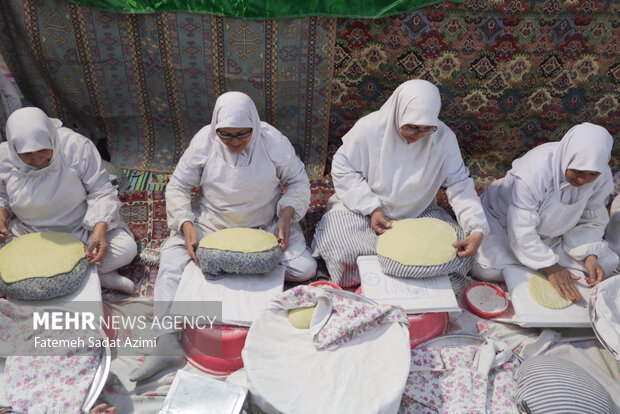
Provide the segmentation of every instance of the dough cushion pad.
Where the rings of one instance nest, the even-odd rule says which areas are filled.
[[[295,328],[300,329],[309,329],[310,325],[316,306],[312,307],[308,307],[293,309],[289,310],[288,317],[290,322]]]
[[[243,228],[230,228],[214,232],[201,239],[196,253],[201,270],[207,279],[218,279],[228,274],[262,274],[272,271],[281,260],[282,252],[275,236],[271,233],[259,229]]]
[[[546,276],[543,275],[539,272],[535,272],[529,280],[529,292],[532,298],[540,305],[551,309],[562,309],[570,306],[573,302],[568,299],[563,297],[558,294],[551,283]]]
[[[379,237],[377,245],[377,253],[407,266],[437,266],[453,260],[456,256],[456,249],[451,245],[458,240],[456,233],[452,227],[444,221],[432,218],[419,218],[415,219],[407,219],[394,222],[391,228]]]
[[[5,293],[9,298],[28,300],[44,300],[66,295],[76,290],[88,273],[89,265],[84,252],[84,246],[80,240],[70,234],[54,232],[43,232],[23,235],[13,240],[0,250],[0,291]]]

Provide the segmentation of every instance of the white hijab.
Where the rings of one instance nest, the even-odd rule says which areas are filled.
[[[255,146],[261,135],[261,122],[255,104],[249,96],[240,92],[228,92],[219,96],[215,104],[210,126],[209,137],[214,149],[225,161],[228,165],[238,167],[244,167],[250,164]],[[252,135],[250,140],[246,147],[239,153],[235,153],[229,150],[217,135],[216,130],[220,128],[252,128]]]
[[[560,142],[547,143],[535,148],[522,157],[513,162],[513,167],[510,173],[524,180],[534,192],[539,188],[544,188],[538,183],[546,177],[553,177],[554,196],[559,201],[565,204],[574,204],[586,197],[590,197],[598,186],[612,174],[609,165],[613,143],[613,138],[605,128],[591,123],[582,123],[571,128],[564,136]],[[567,169],[598,172],[602,174],[593,182],[576,187],[571,185],[566,179],[565,173]],[[537,198],[541,199],[545,196],[540,194]]]
[[[462,164],[462,159],[448,160],[458,149],[455,134],[438,118],[441,106],[441,101],[438,88],[426,80],[410,80],[400,85],[380,109],[359,120],[343,138],[343,151],[354,169],[361,172],[373,193],[379,196],[388,215],[392,218],[417,217],[434,199],[437,192],[449,173],[458,170]],[[407,124],[433,126],[437,126],[437,131],[411,144],[402,137],[399,128]],[[446,168],[445,164],[454,161],[454,168]]]
[[[41,109],[34,107],[26,107],[14,111],[9,117],[7,121],[6,128],[7,140],[9,148],[10,161],[17,170],[22,173],[31,173],[39,171],[44,172],[53,168],[58,157],[56,149],[58,141],[58,134],[57,129],[61,124],[59,120],[49,118]],[[52,159],[48,166],[40,169],[28,165],[22,161],[18,154],[37,151],[50,148],[53,152]]]

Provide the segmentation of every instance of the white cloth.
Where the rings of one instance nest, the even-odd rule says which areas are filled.
[[[250,328],[242,354],[253,403],[266,413],[397,413],[409,370],[411,353],[407,328],[400,323],[382,324],[334,350],[316,350],[310,329],[298,329],[292,326],[288,318],[288,309],[270,309],[261,313]]]
[[[205,278],[196,262],[190,261],[185,268],[174,301],[171,306],[170,313],[174,315],[200,316],[203,314],[190,315],[185,313],[187,306],[183,306],[183,302],[218,301],[222,303],[222,323],[235,325],[250,326],[261,311],[267,308],[273,298],[282,292],[284,286],[285,272],[284,266],[279,265],[272,271],[261,276],[236,274],[214,280]]]
[[[0,144],[0,206],[8,210],[14,216],[10,222],[11,232],[17,236],[33,232],[54,231],[70,233],[87,243],[93,228],[99,222],[106,222],[109,231],[121,226],[120,203],[116,191],[110,182],[108,174],[102,166],[101,159],[93,143],[85,137],[67,128],[61,127],[60,121],[48,118],[39,108],[22,108],[12,113],[7,123],[7,134],[8,142]],[[40,169],[28,166],[19,158],[18,153],[37,151],[41,149],[52,149],[53,153],[52,160],[48,166]]]
[[[455,134],[438,117],[441,104],[439,90],[429,82],[422,80],[411,80],[400,85],[380,109],[360,119],[342,139],[343,143],[334,156],[331,170],[336,193],[331,202],[341,201],[349,210],[367,215],[379,207],[383,207],[386,215],[391,219],[415,218],[432,203],[440,187],[446,187],[448,199],[456,214],[457,220],[467,235],[476,232],[488,233],[488,227],[483,210],[466,166],[463,162]],[[400,134],[399,128],[407,124],[437,126],[437,131],[409,145]]]
[[[592,295],[592,301],[594,309],[592,322],[601,338],[605,341],[606,345],[612,349],[615,354],[615,358],[620,361],[620,296],[617,294],[620,289],[620,276],[615,276],[603,281],[594,288]]]
[[[620,196],[616,196],[612,204],[610,212],[611,216],[605,232],[605,239],[608,243],[610,248],[620,257]]]
[[[604,128],[586,123],[573,127],[559,142],[540,145],[513,162],[513,167],[505,177],[492,183],[481,196],[491,231],[484,240],[479,251],[478,263],[484,268],[502,268],[511,264],[522,264],[535,270],[557,264],[584,272],[583,260],[590,254],[596,254],[607,273],[616,267],[618,258],[609,248],[602,238],[605,227],[609,219],[605,207],[605,202],[613,187],[609,162],[613,140]],[[600,172],[600,176],[592,183],[572,187],[565,177],[566,168]]]

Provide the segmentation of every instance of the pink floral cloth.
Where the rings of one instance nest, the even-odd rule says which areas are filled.
[[[450,413],[459,414],[507,414],[518,413],[515,401],[516,381],[514,377],[519,364],[518,360],[514,357],[497,367],[490,369],[488,376],[480,373],[474,367],[474,360],[481,347],[475,346],[413,349],[410,372],[402,399],[399,414],[422,414]]]
[[[272,300],[270,308],[275,309],[291,309],[317,306],[310,327],[316,349],[335,349],[366,332],[382,324],[391,323],[401,323],[408,326],[408,319],[406,314],[401,308],[389,305],[375,305],[353,297],[339,295],[337,291],[327,291],[322,288],[310,286],[298,286],[282,293]]]
[[[14,410],[32,413],[78,413],[93,381],[100,360],[101,348],[90,346],[89,337],[94,341],[103,339],[98,331],[88,330],[56,330],[40,328],[33,329],[32,314],[34,307],[18,305],[0,299],[0,339],[12,345],[7,358],[4,372],[6,397]],[[74,347],[42,347],[40,343],[49,340],[62,340],[69,341],[82,338],[82,346]],[[36,337],[41,338],[35,342]]]
[[[7,358],[5,368],[6,396],[13,409],[33,413],[79,413],[93,379],[99,363],[99,358],[95,356],[75,356],[14,356]]]

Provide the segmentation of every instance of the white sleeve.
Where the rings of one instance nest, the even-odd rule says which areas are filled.
[[[85,137],[81,137],[83,141],[77,148],[79,149],[72,161],[72,167],[78,171],[81,180],[87,193],[87,208],[83,223],[84,228],[92,231],[96,224],[100,222],[106,222],[109,231],[118,227],[121,222],[120,211],[121,203],[118,197],[117,191],[111,183],[108,173],[103,166],[101,158],[93,142]],[[77,146],[70,145],[73,149]]]
[[[610,174],[606,174],[605,176],[600,178],[601,182],[590,198],[576,226],[563,235],[564,247],[565,252],[575,260],[582,261],[588,256],[592,254],[601,257],[606,254],[608,246],[607,242],[603,239],[606,227],[610,220],[606,206],[606,202],[609,195],[613,188]]]
[[[458,145],[454,137],[454,145],[450,145],[450,151],[442,168],[446,170],[446,178],[442,184],[446,189],[448,200],[454,211],[459,224],[463,229],[467,236],[474,232],[479,232],[485,235],[489,234],[489,228],[485,213],[478,195],[475,188],[473,179],[470,177],[469,172],[462,159]]]
[[[380,198],[372,192],[365,177],[362,175],[361,171],[356,171],[349,161],[344,153],[343,146],[334,155],[332,163],[331,173],[333,180],[335,191],[338,197],[349,210],[365,215],[369,215],[377,208],[382,206]]]
[[[9,161],[8,162],[9,156],[8,145],[5,141],[4,143],[0,143],[0,207],[4,208],[8,211],[11,216],[12,212],[9,203],[9,199],[6,186],[6,180],[8,177],[12,167]]]
[[[620,256],[620,196],[616,196],[612,204],[610,213],[611,215],[609,224],[607,226],[605,233],[605,239],[608,243],[610,248],[618,255]]]
[[[276,169],[276,173],[281,183],[286,186],[286,190],[282,195],[277,205],[277,215],[280,216],[282,210],[286,207],[291,206],[295,211],[293,221],[298,222],[306,213],[310,204],[311,192],[309,179],[303,163],[295,154],[293,147],[288,141],[281,144],[279,150],[282,151],[283,147],[288,146],[286,156],[274,161]]]
[[[533,269],[539,269],[551,266],[557,263],[559,258],[551,249],[543,243],[536,229],[540,221],[539,215],[536,211],[530,210],[525,210],[510,204],[507,213],[507,229],[509,244],[513,253],[520,263]]]
[[[165,194],[167,218],[168,218],[168,227],[173,230],[180,231],[182,224],[188,221],[193,223],[196,219],[191,207],[191,190],[195,187],[199,185],[205,165],[206,157],[203,151],[198,151],[200,144],[205,145],[198,132],[180,159],[166,188]]]

